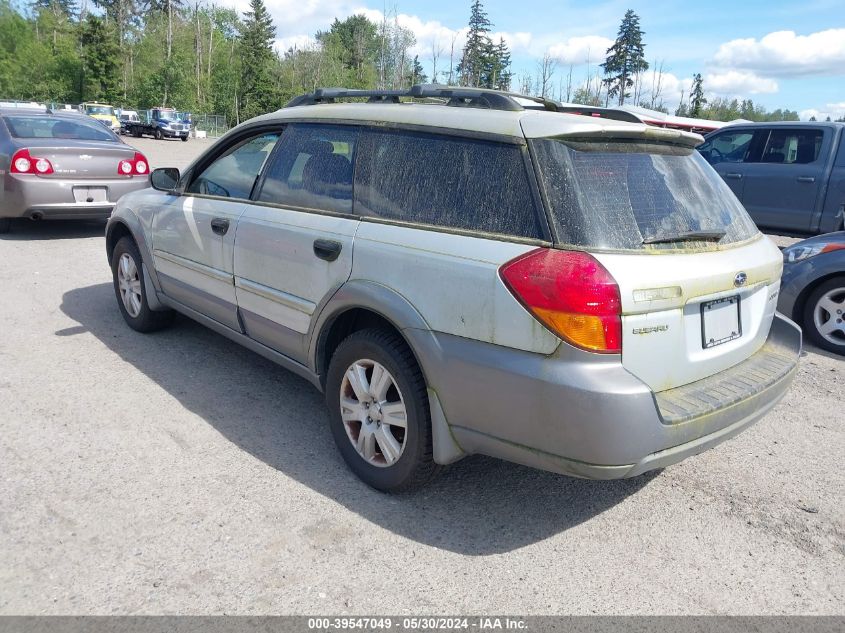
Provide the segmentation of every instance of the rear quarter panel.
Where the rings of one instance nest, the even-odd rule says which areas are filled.
[[[419,228],[362,221],[356,234],[351,280],[375,280],[406,298],[422,316],[431,330],[512,348],[549,355],[559,346],[560,340],[548,331],[521,306],[505,287],[498,275],[499,266],[511,259],[536,247],[529,245],[441,232]]]

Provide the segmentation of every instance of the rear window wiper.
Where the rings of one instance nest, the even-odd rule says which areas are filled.
[[[726,231],[722,230],[704,230],[702,231],[692,231],[681,233],[674,235],[662,235],[649,237],[643,239],[642,244],[650,244],[665,243],[687,241],[719,241],[726,235]]]

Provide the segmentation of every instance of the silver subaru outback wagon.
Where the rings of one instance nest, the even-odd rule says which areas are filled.
[[[363,481],[381,490],[399,490],[425,483],[443,466],[470,454],[484,454],[568,475],[600,479],[631,477],[681,460],[736,435],[770,410],[792,382],[801,348],[801,330],[776,311],[783,257],[757,229],[733,194],[695,150],[701,136],[632,123],[564,114],[551,102],[491,91],[418,86],[405,93],[323,90],[295,99],[285,108],[242,124],[223,137],[182,174],[174,169],[155,170],[151,188],[122,197],[107,226],[107,248],[119,308],[129,326],[145,333],[167,326],[176,310],[304,377],[325,393],[334,440],[349,466]]]

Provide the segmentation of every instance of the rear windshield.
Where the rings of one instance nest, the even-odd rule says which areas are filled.
[[[661,144],[623,141],[605,142],[541,139],[532,141],[560,243],[615,250],[700,250],[747,240],[757,234],[757,228],[740,203],[719,176],[694,149]]]
[[[92,115],[101,115],[112,116],[114,115],[114,111],[113,107],[109,106],[85,106],[85,110],[87,114]]]
[[[100,141],[114,141],[118,138],[100,123],[93,122],[89,123],[83,120],[71,120],[46,116],[21,116],[13,115],[5,117],[5,122],[10,133],[17,138],[43,138]]]

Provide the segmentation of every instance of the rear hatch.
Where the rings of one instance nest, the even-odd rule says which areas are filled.
[[[609,271],[619,285],[622,315],[622,362],[625,368],[658,392],[700,380],[742,362],[761,348],[767,338],[775,310],[782,266],[780,251],[758,230],[730,189],[693,148],[700,136],[676,134],[663,139],[652,131],[641,134],[623,129],[623,134],[567,136],[531,140],[531,147],[538,166],[560,247],[589,251]]]

